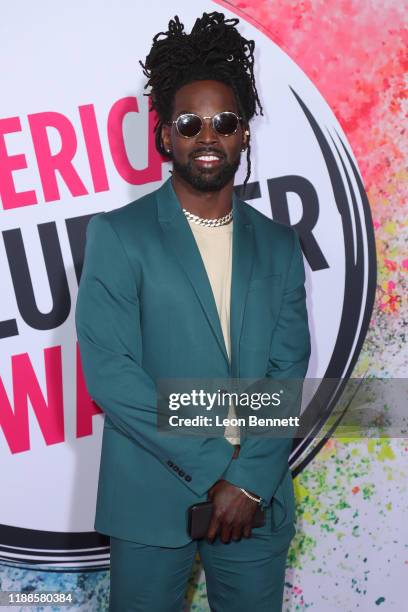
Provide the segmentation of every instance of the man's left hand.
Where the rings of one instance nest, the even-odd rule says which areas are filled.
[[[242,536],[250,538],[252,529],[252,523],[258,504],[246,496],[239,488],[225,480],[218,480],[210,489],[208,493],[208,499],[213,502],[213,512],[209,528],[207,534],[207,542],[208,540],[211,544],[219,533],[222,543],[229,543],[232,539],[236,541],[240,540]]]

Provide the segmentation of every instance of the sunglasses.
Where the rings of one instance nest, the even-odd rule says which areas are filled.
[[[223,111],[211,117],[201,117],[194,113],[184,113],[178,116],[176,120],[169,122],[170,125],[175,123],[179,135],[185,138],[189,138],[197,136],[201,131],[203,126],[204,120],[211,119],[212,128],[219,134],[223,136],[230,136],[236,133],[239,123],[242,119],[233,112],[227,111]]]

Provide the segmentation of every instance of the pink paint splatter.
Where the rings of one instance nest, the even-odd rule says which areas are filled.
[[[408,94],[405,77],[408,66],[408,13],[404,4],[397,0],[342,0],[336,3],[323,0],[229,0],[216,2],[253,23],[287,53],[311,79],[327,101],[344,129],[360,168],[374,219],[379,277],[379,282],[373,315],[376,324],[370,326],[361,357],[362,361],[368,355],[372,364],[378,361],[378,345],[384,343],[394,356],[400,354],[401,348],[398,344],[404,333],[403,326],[408,314],[408,300],[403,304],[400,296],[407,293],[405,272],[408,268],[405,239],[408,174],[406,167],[408,140],[406,136],[406,102]],[[383,284],[386,280],[399,285],[398,295],[390,289],[383,290]],[[392,374],[392,364],[387,362],[387,367]],[[382,370],[384,366],[383,360],[377,367]],[[396,333],[396,326],[401,327],[401,333]]]

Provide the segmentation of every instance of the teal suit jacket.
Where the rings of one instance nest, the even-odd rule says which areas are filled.
[[[293,485],[288,463],[292,440],[250,437],[243,441],[239,457],[232,460],[233,447],[224,437],[179,437],[159,435],[156,423],[157,380],[161,378],[304,378],[308,365],[310,346],[305,297],[303,260],[298,238],[294,230],[271,220],[233,195],[233,245],[230,325],[231,339],[231,364],[228,358],[213,293],[194,237],[169,179],[157,190],[120,208],[93,216],[88,225],[84,261],[76,307],[75,319],[82,364],[88,392],[105,414],[95,522],[96,532],[151,545],[178,547],[189,542],[186,515],[190,505],[207,499],[207,491],[220,477],[260,495],[282,524],[294,523]]]

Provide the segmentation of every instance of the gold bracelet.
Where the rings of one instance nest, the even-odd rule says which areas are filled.
[[[257,502],[258,504],[260,503],[262,498],[257,498],[249,493],[243,488],[240,488],[241,491],[249,498],[253,501]]]

